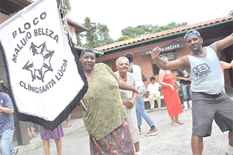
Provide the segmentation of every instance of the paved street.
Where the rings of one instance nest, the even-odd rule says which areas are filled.
[[[147,137],[143,135],[145,133],[149,130],[148,124],[143,120],[142,130],[143,134],[140,137],[140,141],[141,151],[143,155],[191,155],[191,145],[190,141],[191,135],[191,110],[186,111],[180,115],[180,120],[184,122],[184,125],[176,126],[171,126],[171,122],[167,112],[166,108],[162,108],[161,110],[157,110],[151,111],[149,113],[155,123],[158,130],[158,135],[156,136]],[[62,139],[63,146],[62,151],[62,155],[89,155],[89,142],[88,135],[83,124],[82,119],[72,120],[73,125],[71,128],[76,126],[74,125],[78,123],[80,126],[76,130],[65,135]],[[222,133],[218,128],[214,122],[213,126],[212,137],[204,139],[204,148],[203,155],[225,155],[226,148],[228,141],[228,133]],[[43,155],[44,151],[42,145],[41,147],[25,152],[21,153],[24,147],[20,148],[19,154],[26,155]],[[53,140],[51,140],[51,155],[56,155],[56,149],[55,144]],[[36,140],[41,142],[40,138]],[[71,130],[70,128],[67,129]]]

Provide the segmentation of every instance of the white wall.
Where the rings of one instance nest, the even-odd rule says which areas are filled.
[[[69,25],[68,28],[69,26],[70,35],[72,39],[72,41],[74,44],[78,44],[77,43],[76,37],[75,28]]]

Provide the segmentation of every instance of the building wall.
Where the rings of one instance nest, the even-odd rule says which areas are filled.
[[[68,26],[70,33],[71,38],[73,43],[76,44],[77,44],[76,33],[75,32],[75,28],[69,25]]]
[[[135,64],[139,65],[142,69],[147,78],[147,81],[144,82],[145,86],[147,87],[150,82],[150,77],[152,77],[152,76],[156,78],[156,82],[158,82],[159,78],[159,76],[158,74],[154,75],[153,66],[151,62],[151,60],[150,55],[142,56],[140,56],[140,52],[136,53],[133,53],[134,57],[134,64]],[[224,71],[225,75],[225,80],[226,90],[228,90],[232,89],[232,84],[231,79],[232,79],[230,74],[232,74],[232,69],[230,69]],[[176,56],[176,58],[180,58],[186,55],[187,55],[191,54],[191,50],[185,47],[178,49],[175,50]],[[115,62],[118,57],[113,58],[115,59],[104,61],[101,61],[105,63],[114,71],[116,71]],[[232,51],[232,47],[225,49],[221,54],[221,60],[223,61],[230,62],[226,59],[227,55],[226,53],[231,53]],[[173,75],[175,80],[176,80],[176,71],[173,71],[172,74]]]

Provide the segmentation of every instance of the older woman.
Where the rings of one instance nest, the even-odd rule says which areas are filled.
[[[139,93],[143,93],[136,88],[138,87],[131,86],[120,80],[116,76],[108,66],[102,63],[95,64],[96,57],[94,52],[90,49],[86,49],[81,52],[80,59],[85,74],[88,82],[88,89],[82,100],[83,115],[84,123],[88,132],[90,136],[90,151],[91,155],[114,154],[122,154],[126,155],[130,154],[134,154],[132,136],[129,128],[129,124],[126,117],[126,114],[118,88],[130,90]]]
[[[121,99],[122,97],[123,102],[127,115],[132,136],[134,145],[136,151],[136,155],[140,155],[139,139],[139,135],[137,123],[136,112],[135,107],[134,105],[137,97],[137,93],[135,92],[125,90],[121,90],[120,88]],[[136,82],[133,76],[133,74],[128,72],[129,65],[129,61],[128,58],[124,57],[119,57],[116,61],[116,68],[119,70],[116,72],[115,73],[119,79],[125,82],[130,85],[135,86],[136,86]]]
[[[167,108],[168,113],[171,118],[173,127],[174,126],[177,126],[184,123],[180,122],[179,117],[178,119],[179,114],[183,112],[183,110],[181,102],[177,92],[175,88],[175,83],[173,75],[172,75],[170,70],[164,70],[160,69],[159,76],[159,83],[162,87],[162,90],[164,98]],[[165,61],[168,61],[168,58],[166,57],[161,58]]]

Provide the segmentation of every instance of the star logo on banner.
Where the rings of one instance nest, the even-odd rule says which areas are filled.
[[[35,45],[32,41],[30,48],[30,52],[31,51],[33,55],[32,54],[32,59],[28,61],[27,62],[22,69],[24,69],[31,72],[32,81],[34,81],[36,79],[41,80],[43,83],[44,81],[45,73],[49,71],[53,71],[51,64],[51,59],[54,53],[54,51],[47,50],[46,43],[46,42],[43,43],[39,46]]]

